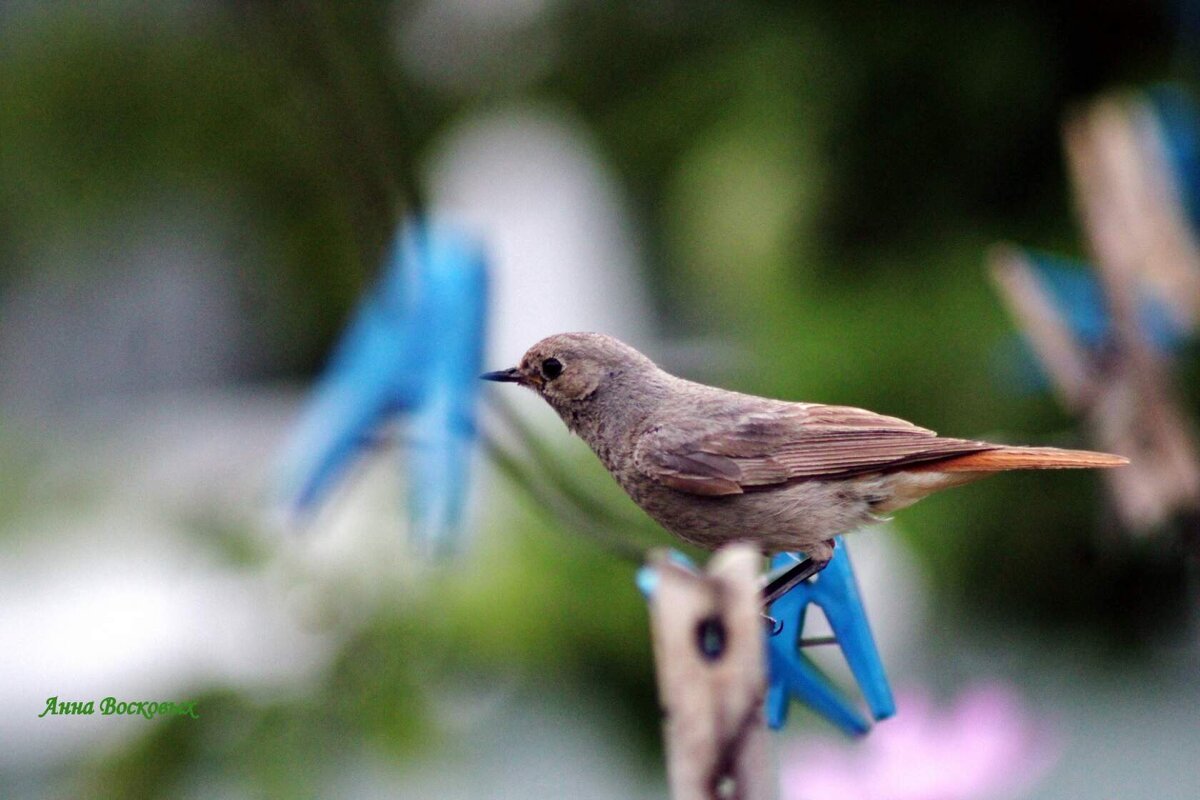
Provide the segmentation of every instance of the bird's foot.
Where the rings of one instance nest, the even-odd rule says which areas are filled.
[[[768,609],[777,600],[800,583],[814,576],[826,567],[833,555],[834,541],[822,542],[820,547],[813,548],[814,554],[797,563],[769,581],[763,589],[763,608]]]

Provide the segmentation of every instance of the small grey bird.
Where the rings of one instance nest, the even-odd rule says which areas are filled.
[[[658,523],[684,540],[709,550],[735,540],[752,540],[766,553],[801,550],[812,560],[814,573],[833,555],[833,537],[878,520],[879,516],[908,506],[932,493],[1012,469],[1115,467],[1129,462],[1123,456],[1046,447],[1022,447],[945,437],[905,421],[852,407],[781,401],[711,387],[669,375],[635,349],[609,336],[593,333],[566,333],[545,338],[527,351],[516,368],[483,374],[483,379],[516,383],[534,390],[549,403],[572,431],[584,439],[631,498]]]

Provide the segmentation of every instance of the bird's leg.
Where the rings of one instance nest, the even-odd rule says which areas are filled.
[[[829,560],[817,561],[810,557],[800,561],[772,580],[763,589],[763,607],[769,607],[777,600],[800,583],[814,576],[824,568]]]
[[[820,547],[813,548],[813,554],[794,565],[767,583],[763,590],[763,602],[764,608],[768,608],[777,600],[800,583],[814,576],[824,569],[831,559],[835,542],[831,540],[823,543]]]

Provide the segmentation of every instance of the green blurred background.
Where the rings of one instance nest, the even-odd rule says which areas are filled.
[[[537,321],[605,320],[603,304],[635,296],[645,319],[617,331],[687,376],[769,396],[865,406],[953,435],[1086,447],[1079,429],[1012,362],[1014,332],[982,269],[985,249],[1000,238],[1081,255],[1058,139],[1063,113],[1100,92],[1194,74],[1181,9],[1169,3],[607,3],[457,0],[449,3],[6,3],[0,7],[0,564],[6,621],[1,622],[0,797],[662,796],[661,753],[644,604],[632,585],[632,568],[542,516],[482,463],[468,549],[450,565],[418,565],[406,551],[394,462],[381,458],[308,537],[286,537],[263,522],[261,489],[276,445],[404,212],[419,202],[438,209],[475,190],[531,204],[523,241],[554,240],[558,223],[574,232],[523,284],[515,245],[500,247],[497,284],[522,286],[521,300],[496,313],[495,368],[515,362]],[[1120,531],[1094,474],[1011,475],[926,501],[883,530],[861,534],[871,582],[867,595],[894,680],[949,693],[980,675],[1007,679],[1058,719],[1066,754],[1034,796],[1194,797],[1200,786],[1194,713],[1200,695],[1194,591],[1173,538],[1134,538]],[[131,699],[198,697],[201,720],[35,719],[51,694],[81,700],[122,691]],[[595,491],[623,503],[597,464],[540,408],[527,409]],[[498,125],[529,148],[523,168],[486,170],[513,154],[477,145]],[[590,315],[571,316],[569,283],[620,284]],[[822,721],[797,713],[786,736],[829,734]],[[556,216],[556,175],[578,201]],[[593,253],[582,272],[552,255]]]

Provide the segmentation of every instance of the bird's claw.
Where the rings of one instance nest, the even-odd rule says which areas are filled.
[[[768,581],[763,590],[763,603],[764,609],[769,609],[772,604],[796,586],[819,573],[829,562],[829,558],[817,560],[810,557],[799,562]]]

